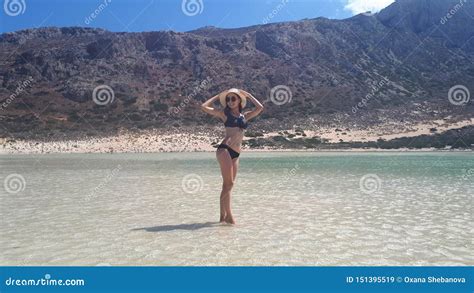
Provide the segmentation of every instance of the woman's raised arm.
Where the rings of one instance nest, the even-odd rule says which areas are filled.
[[[215,117],[222,118],[220,119],[225,119],[225,115],[224,115],[223,111],[216,109],[213,107],[213,103],[217,100],[219,99],[219,94],[218,94],[204,102],[201,106],[201,110]]]
[[[263,111],[264,107],[254,96],[247,92],[242,90],[242,91],[247,97],[255,106],[256,107],[254,110],[248,111],[244,113],[245,118],[247,121],[257,116]]]

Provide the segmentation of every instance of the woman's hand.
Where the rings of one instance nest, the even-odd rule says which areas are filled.
[[[257,109],[263,109],[263,106],[253,95],[246,91],[242,90],[241,90],[251,102],[255,105]]]
[[[255,105],[256,109],[252,110],[253,111],[248,111],[244,113],[245,118],[247,121],[257,116],[262,112],[264,108],[262,104],[252,95],[248,92],[247,91],[241,90],[251,102]]]
[[[242,92],[243,92],[246,97],[250,99],[253,98],[254,98],[250,93],[244,90],[239,90]]]

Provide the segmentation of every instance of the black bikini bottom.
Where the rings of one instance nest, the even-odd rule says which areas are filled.
[[[238,158],[240,154],[240,153],[237,152],[228,146],[229,145],[224,144],[220,144],[217,148],[218,149],[223,148],[227,149],[231,157],[231,159]]]

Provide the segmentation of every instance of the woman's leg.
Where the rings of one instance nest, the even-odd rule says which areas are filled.
[[[232,215],[231,210],[231,191],[230,190],[229,195],[225,200],[225,206],[226,214],[224,220],[228,223],[235,224],[235,221]],[[233,185],[236,181],[236,177],[239,163],[239,158],[234,158],[236,159],[231,159],[232,163],[232,173]]]
[[[227,213],[224,219],[227,223],[235,224],[235,219],[234,221],[231,211],[230,213],[231,202],[230,204],[231,198],[230,193],[229,191],[229,195],[226,200],[226,206],[229,212]],[[236,159],[232,159],[233,181],[233,183],[235,183],[239,164],[239,158],[234,158]]]
[[[230,196],[234,181],[233,168],[233,163],[231,157],[226,149],[219,149],[216,154],[217,159],[219,163],[223,180],[222,190],[220,198],[220,222],[224,221],[234,223],[230,207]]]
[[[232,160],[233,166],[233,180],[234,184],[236,182],[236,178],[239,164],[239,159],[238,157]]]

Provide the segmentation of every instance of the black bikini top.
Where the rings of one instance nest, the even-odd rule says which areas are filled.
[[[245,129],[248,127],[248,123],[245,120],[244,114],[240,113],[239,117],[236,117],[231,114],[229,110],[225,109],[224,112],[227,118],[225,122],[224,123],[225,127],[239,127],[243,129]]]

